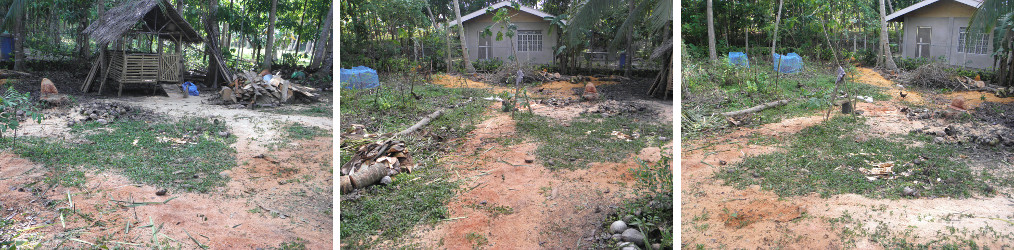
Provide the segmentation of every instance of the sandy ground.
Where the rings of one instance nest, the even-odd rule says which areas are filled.
[[[16,208],[10,212],[24,221],[46,226],[22,237],[34,237],[44,249],[58,246],[87,247],[94,243],[105,242],[110,246],[136,247],[150,245],[160,241],[187,249],[197,248],[195,241],[214,249],[243,249],[276,247],[281,243],[304,239],[309,249],[332,249],[332,141],[330,137],[292,142],[275,151],[268,150],[266,145],[276,140],[280,132],[277,128],[289,122],[296,122],[331,130],[331,118],[282,115],[242,109],[230,109],[223,106],[201,104],[206,97],[179,99],[155,96],[104,100],[120,101],[176,116],[206,116],[225,120],[239,140],[234,146],[237,150],[237,167],[220,173],[232,178],[225,186],[208,194],[170,192],[167,196],[157,196],[155,187],[133,183],[123,176],[109,172],[89,172],[83,188],[52,187],[24,192],[7,192],[37,181],[45,174],[45,167],[0,151],[0,176],[14,176],[0,179],[0,197],[4,207]],[[29,124],[25,134],[48,136],[66,135],[66,121],[55,117],[40,124]],[[162,202],[167,200],[164,204],[152,204],[130,207],[129,202]],[[68,193],[77,212],[57,209],[69,208]],[[160,227],[157,240],[152,239],[153,229]],[[269,158],[252,158],[263,153]],[[61,211],[65,219],[61,224]]]
[[[855,240],[854,247],[862,249],[882,249],[880,243],[874,242],[878,238],[863,234],[853,237],[844,237],[839,234],[843,227],[860,228],[874,234],[882,224],[887,227],[886,239],[898,237],[921,245],[948,236],[959,239],[971,238],[981,247],[997,248],[1010,247],[1010,232],[1014,232],[1014,223],[1010,222],[1013,213],[1014,200],[1005,195],[972,199],[926,198],[899,200],[872,199],[853,194],[836,195],[828,198],[821,198],[815,194],[798,197],[779,197],[773,192],[755,185],[744,189],[737,189],[714,179],[713,174],[750,156],[770,153],[780,149],[775,146],[750,145],[749,140],[753,134],[771,135],[779,138],[793,134],[806,127],[822,122],[822,116],[792,118],[755,128],[742,128],[718,137],[683,143],[681,165],[682,195],[681,206],[682,244],[686,247],[703,246],[707,248],[752,248],[783,247],[793,249],[811,249],[815,248],[838,249],[853,245],[843,241]],[[858,76],[861,82],[892,88],[886,92],[895,94],[894,100],[871,103],[858,103],[857,109],[866,111],[867,122],[876,133],[870,136],[884,136],[901,133],[908,133],[909,129],[923,127],[922,121],[910,121],[898,110],[901,99],[896,92],[899,88],[868,69],[860,68]],[[911,92],[904,101],[922,102],[924,96]],[[856,221],[832,223],[835,219],[846,218],[845,214]],[[942,100],[929,104],[943,106],[950,103]],[[730,219],[732,213],[738,214],[740,219]],[[981,96],[981,92],[963,95]],[[952,235],[950,229],[958,233]]]

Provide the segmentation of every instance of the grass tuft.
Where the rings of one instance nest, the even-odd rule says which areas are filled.
[[[208,192],[214,187],[223,186],[227,179],[217,173],[235,166],[235,149],[228,146],[236,141],[235,137],[219,137],[216,132],[228,130],[224,123],[217,123],[205,118],[190,118],[169,122],[123,121],[102,125],[91,123],[74,125],[70,132],[90,141],[85,143],[64,142],[51,139],[32,137],[23,138],[12,148],[14,152],[35,162],[42,163],[52,170],[47,176],[48,182],[68,186],[80,186],[85,183],[84,172],[93,171],[114,171],[124,175],[133,181],[160,187],[167,187],[196,192]],[[8,139],[4,139],[3,146],[12,147]]]
[[[737,165],[724,168],[716,173],[716,178],[724,180],[728,184],[741,188],[750,185],[759,185],[764,189],[771,190],[782,196],[805,195],[815,191],[823,197],[846,193],[853,193],[876,198],[901,198],[903,188],[908,187],[918,191],[919,196],[966,198],[978,194],[985,194],[985,184],[980,175],[973,173],[964,162],[953,160],[959,156],[952,147],[933,144],[929,136],[913,134],[886,139],[882,138],[871,138],[865,141],[856,139],[856,135],[867,133],[863,117],[837,116],[822,124],[804,129],[789,139],[782,152],[750,157]],[[896,179],[886,179],[868,180],[859,168],[871,168],[872,164],[893,161]],[[913,163],[919,157],[926,158],[917,164]],[[919,142],[923,146],[913,146]]]

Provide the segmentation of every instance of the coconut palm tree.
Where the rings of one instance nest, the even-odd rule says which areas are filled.
[[[630,46],[634,41],[632,35],[635,24],[647,22],[651,31],[658,36],[667,36],[663,40],[671,39],[671,32],[667,32],[664,28],[672,22],[672,0],[634,0],[627,3],[629,8],[628,16],[615,32],[610,47],[615,48],[622,44],[627,45],[628,66],[631,58],[634,54]],[[563,32],[565,38],[564,45],[573,52],[579,48],[587,41],[581,34],[596,22],[598,22],[604,11],[619,7],[622,1],[608,0],[587,0],[573,4],[575,8]],[[667,41],[658,47],[670,47],[666,49],[655,48],[654,58],[662,58],[658,55],[667,55],[663,60],[667,62],[671,62],[672,40]],[[671,73],[671,63],[669,63],[667,69],[660,71],[660,76]],[[656,77],[656,79],[667,79],[667,77]]]
[[[968,30],[971,33],[975,32],[990,33],[990,30],[994,36],[993,45],[993,53],[996,78],[996,84],[1003,86],[1014,86],[1014,52],[1014,33],[1008,31],[1014,30],[1014,3],[1003,0],[985,0],[978,8],[969,21]],[[966,43],[970,44],[978,39],[966,39]]]

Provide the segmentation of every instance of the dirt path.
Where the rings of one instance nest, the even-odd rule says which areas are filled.
[[[593,163],[588,169],[550,171],[538,161],[526,163],[526,159],[535,159],[536,143],[524,143],[513,145],[502,145],[494,139],[515,134],[514,122],[509,114],[493,111],[499,109],[499,103],[490,108],[492,117],[477,125],[460,150],[442,159],[462,182],[463,190],[447,205],[450,212],[448,220],[434,227],[420,226],[413,230],[413,238],[409,243],[428,248],[470,249],[474,246],[497,249],[530,249],[545,248],[552,249],[573,248],[591,245],[584,238],[599,234],[596,229],[604,218],[621,200],[631,196],[629,186],[634,182],[628,171],[636,165],[633,153],[630,159],[621,163]],[[636,157],[654,162],[661,158],[660,148],[644,148]],[[480,236],[488,241],[482,245],[475,243]]]
[[[991,198],[959,199],[926,199],[892,200],[870,199],[854,194],[836,195],[825,199],[813,194],[808,196],[779,198],[773,191],[763,190],[755,185],[742,190],[723,185],[721,180],[714,180],[713,174],[750,156],[770,153],[780,149],[776,146],[751,145],[749,141],[752,135],[761,134],[779,138],[793,134],[804,128],[818,124],[823,120],[821,116],[793,118],[755,128],[742,128],[725,135],[700,141],[684,142],[681,163],[682,174],[681,228],[684,247],[730,248],[783,247],[806,249],[811,248],[838,249],[849,245],[845,241],[854,240],[855,247],[863,249],[878,249],[883,247],[873,240],[887,240],[895,237],[922,244],[951,235],[952,229],[958,232],[954,237],[972,236],[980,247],[998,248],[1003,246],[1010,247],[1010,232],[1014,232],[1014,224],[1010,223],[1014,201],[1002,194]],[[895,99],[873,103],[859,103],[857,109],[866,111],[867,122],[877,133],[867,136],[884,136],[901,133],[908,133],[909,129],[927,126],[920,121],[909,121],[899,109],[898,87],[868,69],[860,68],[858,76],[861,82],[891,88],[885,91],[895,95]],[[920,102],[924,96],[913,92],[906,100]],[[843,227],[853,227],[855,235],[839,235]],[[878,231],[880,225],[886,225],[886,231]],[[940,102],[927,101],[933,105],[945,105]],[[848,218],[843,222],[831,222]]]
[[[239,139],[233,146],[237,149],[237,166],[221,173],[231,179],[225,186],[208,194],[170,192],[167,196],[157,196],[155,187],[133,183],[124,176],[111,172],[88,172],[82,189],[59,187],[23,192],[7,193],[44,178],[45,167],[0,151],[0,176],[17,176],[13,178],[0,178],[0,197],[4,206],[18,209],[0,215],[13,214],[25,222],[49,226],[31,231],[37,241],[48,247],[62,246],[83,247],[104,242],[110,246],[141,246],[153,244],[153,230],[161,226],[157,237],[169,245],[191,249],[198,248],[195,241],[214,249],[241,249],[277,247],[284,242],[302,242],[310,249],[332,249],[332,179],[331,168],[333,157],[331,137],[292,141],[273,151],[266,145],[276,142],[281,135],[280,127],[291,121],[331,130],[331,118],[284,115],[241,109],[230,109],[223,106],[202,104],[202,98],[172,99],[168,97],[132,97],[103,101],[116,101],[144,107],[176,117],[187,116],[213,117],[224,120]],[[28,125],[26,135],[66,135],[66,121],[56,117],[41,124]],[[69,193],[77,212],[63,211],[65,220],[62,224],[58,208],[70,206]],[[165,204],[151,204],[132,207],[121,201],[162,202],[167,200]],[[253,158],[261,153],[268,157]]]

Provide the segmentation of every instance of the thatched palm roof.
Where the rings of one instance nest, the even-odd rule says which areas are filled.
[[[89,36],[98,43],[109,43],[114,41],[129,32],[149,32],[158,33],[159,37],[174,40],[182,36],[182,41],[189,43],[199,43],[203,41],[200,35],[183,18],[166,0],[135,0],[109,10],[100,18],[89,25],[84,31]]]

